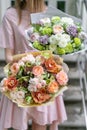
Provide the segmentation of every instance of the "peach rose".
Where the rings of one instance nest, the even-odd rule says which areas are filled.
[[[56,78],[59,84],[62,85],[66,85],[68,81],[68,77],[66,73],[62,70],[62,71],[59,72],[56,76]]]
[[[44,72],[43,67],[41,66],[34,66],[32,70],[32,72],[35,76],[39,76],[43,74]]]
[[[49,94],[48,95],[44,89],[42,89],[37,92],[33,92],[31,93],[34,101],[36,102],[34,103],[39,103],[40,104],[45,102],[51,98],[51,96]]]
[[[54,34],[61,33],[63,33],[63,27],[59,25],[55,25],[54,24],[53,29]]]
[[[18,72],[20,67],[18,63],[13,63],[13,64],[10,68],[10,69],[12,73],[12,75],[16,75]]]
[[[50,82],[48,86],[47,87],[47,91],[50,93],[56,93],[58,91],[59,87],[58,83],[54,80],[55,81]]]
[[[62,66],[61,65],[57,65],[57,63],[51,58],[47,59],[45,62],[45,66],[48,72],[55,73],[56,73],[62,69]]]
[[[9,77],[6,82],[6,87],[10,90],[12,90],[16,88],[18,83],[18,82],[15,77]]]

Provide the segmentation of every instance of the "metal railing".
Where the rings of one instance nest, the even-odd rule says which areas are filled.
[[[87,9],[87,0],[83,0],[84,5],[85,3],[86,11]]]
[[[79,73],[80,86],[81,90],[81,96],[82,100],[81,113],[85,112],[84,113],[85,123],[86,130],[87,130],[87,116],[86,103],[87,87],[87,80],[85,71],[87,71],[85,69],[87,60],[87,56],[86,52],[79,54],[79,56],[77,62]],[[83,72],[83,76],[82,77],[81,72]]]

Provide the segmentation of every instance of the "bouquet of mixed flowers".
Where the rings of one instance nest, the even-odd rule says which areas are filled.
[[[86,38],[87,40],[87,35],[86,33],[82,31],[82,27],[81,27],[80,23],[75,23],[73,19],[69,17],[64,17],[54,16],[50,18],[49,17],[43,18],[40,19],[36,24],[34,23],[29,29],[25,31],[27,39],[28,39],[29,43],[30,46],[36,49],[41,51],[44,50],[50,50],[55,54],[61,55],[75,53],[73,52],[78,52],[83,49],[86,49],[84,42]]]
[[[0,84],[0,91],[19,106],[21,107],[25,107],[36,106],[48,103],[48,102],[52,102],[54,98],[67,89],[68,76],[67,75],[64,69],[63,65],[63,61],[60,57],[52,55],[52,53],[48,51],[44,51],[40,52],[39,51],[37,52],[33,52],[29,53],[21,54],[14,56],[14,60],[15,62],[10,63],[5,66],[4,70],[7,75],[7,77],[2,80]]]

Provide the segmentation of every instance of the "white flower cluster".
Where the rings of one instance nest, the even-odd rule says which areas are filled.
[[[57,35],[52,35],[49,39],[50,45],[50,49],[53,50],[55,50],[57,45],[62,48],[66,47],[66,46],[70,40],[70,36],[67,34],[55,34]],[[51,49],[51,48],[52,48],[53,49]]]
[[[21,91],[11,91],[10,93],[10,97],[11,97],[13,101],[21,102],[21,104],[24,100],[25,96],[25,92],[20,90]]]
[[[34,77],[36,78],[32,78],[29,80],[29,84],[28,89],[29,91],[33,91],[36,92],[38,88],[44,87],[46,85],[46,81],[41,79],[42,78]]]
[[[74,25],[74,22],[72,18],[66,17],[62,17],[61,19],[61,23],[68,25]]]

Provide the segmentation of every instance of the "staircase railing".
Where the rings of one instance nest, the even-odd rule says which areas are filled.
[[[83,0],[83,2],[86,8],[86,12],[87,10],[87,0]]]

